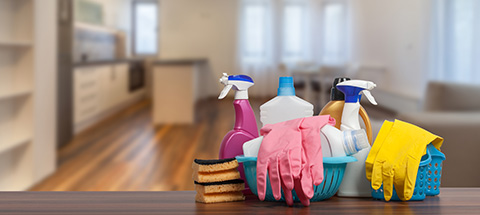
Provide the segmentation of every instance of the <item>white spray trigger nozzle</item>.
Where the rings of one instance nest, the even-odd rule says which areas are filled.
[[[363,90],[362,92],[369,101],[371,103],[374,105],[377,105],[377,102],[376,101],[369,90]]]
[[[222,89],[222,91],[218,98],[218,99],[222,99],[225,98],[228,93],[232,88],[236,91],[235,96],[235,100],[240,99],[248,99],[248,91],[247,93],[248,88],[254,85],[253,81],[250,76],[244,75],[234,75],[230,76],[226,73],[223,73],[223,75],[219,80],[219,82],[226,86]]]
[[[223,84],[224,86],[225,84],[225,86],[221,92],[221,93],[218,98],[218,99],[222,99],[225,98],[228,93],[232,87],[234,85],[229,85],[228,80],[228,75],[227,73],[223,73],[223,75],[219,80],[219,82]]]
[[[218,98],[218,99],[222,99],[225,98],[228,93],[232,87],[234,85],[226,85],[221,92],[221,93]]]
[[[228,74],[227,73],[223,73],[223,75],[219,80],[219,82],[223,84],[224,85],[228,85]]]

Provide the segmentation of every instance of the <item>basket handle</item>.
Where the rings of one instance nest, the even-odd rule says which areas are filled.
[[[242,155],[243,156],[237,156],[235,157],[239,163],[242,163],[252,161],[256,162],[257,161],[257,157],[246,157]]]
[[[427,159],[421,161],[419,165],[419,166],[423,166],[429,164],[431,161],[432,160],[431,157],[430,151],[427,149],[426,151]]]

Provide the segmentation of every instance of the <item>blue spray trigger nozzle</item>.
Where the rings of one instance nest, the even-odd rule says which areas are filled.
[[[348,103],[356,103],[360,101],[362,92],[372,104],[377,105],[377,104],[374,98],[369,91],[373,89],[377,85],[372,82],[368,81],[356,80],[351,80],[343,82],[337,84],[337,89],[344,93],[345,97],[345,102]]]
[[[337,84],[337,89],[344,93],[345,97],[345,102],[350,103],[354,103],[359,102],[361,98],[361,94],[360,94],[364,89],[362,88],[350,86],[338,86]]]
[[[253,79],[250,77],[246,75],[229,75],[223,72],[223,76],[219,79],[219,82],[225,86],[219,96],[218,99],[223,99],[228,93],[232,88],[236,91],[235,95],[235,99],[248,99],[248,91],[247,93],[248,88],[254,85]]]
[[[229,77],[228,75],[228,80],[231,81],[244,81],[254,83],[252,78],[246,75],[230,75]]]

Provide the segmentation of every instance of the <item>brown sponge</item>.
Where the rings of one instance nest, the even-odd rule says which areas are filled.
[[[237,160],[233,157],[228,159],[212,160],[205,160],[195,159],[192,165],[193,171],[193,177],[197,194],[195,198],[196,202],[209,203],[240,201],[245,199],[245,198],[242,192],[245,188],[245,182],[240,178],[240,174],[237,169],[239,165]]]
[[[193,177],[194,181],[201,182],[199,183],[215,182],[231,180],[240,178],[240,174],[237,169],[230,169],[232,170],[220,171],[222,172],[209,173],[195,172],[193,173]]]
[[[198,193],[208,194],[217,193],[233,192],[238,191],[242,191],[245,189],[245,185],[243,180],[241,179],[237,179],[233,180],[223,181],[220,182],[202,183],[195,181],[195,188]]]
[[[211,160],[207,160],[195,159],[192,165],[194,172],[213,172],[224,171],[234,169],[238,167],[239,166],[238,161],[234,158],[226,158],[228,159]]]
[[[245,198],[242,192],[238,191],[236,192],[231,192],[221,193],[209,194],[197,193],[195,199],[197,202],[208,203],[230,202],[233,201],[240,201],[245,200]]]

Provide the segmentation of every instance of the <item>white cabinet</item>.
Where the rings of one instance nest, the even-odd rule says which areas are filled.
[[[75,70],[74,77],[74,114],[74,122],[77,123],[94,116],[100,109],[98,104],[101,99],[100,96],[101,89],[99,77],[98,69],[94,67],[84,67]]]
[[[101,110],[107,110],[116,107],[128,98],[128,71],[129,65],[125,63],[120,64],[115,64],[107,66],[97,67],[97,73],[99,74],[101,83],[102,90],[100,92],[102,100],[100,101],[101,105]]]
[[[97,122],[105,117],[110,112],[117,109],[137,95],[129,93],[129,63],[110,63],[112,64],[94,65],[90,65],[77,67],[74,71],[74,125],[76,133]]]
[[[111,89],[113,89],[113,93],[111,94],[113,99],[112,104],[117,105],[128,99],[129,93],[129,73],[128,75],[129,65],[127,64],[115,64],[113,67],[113,75],[111,81],[112,79]]]

